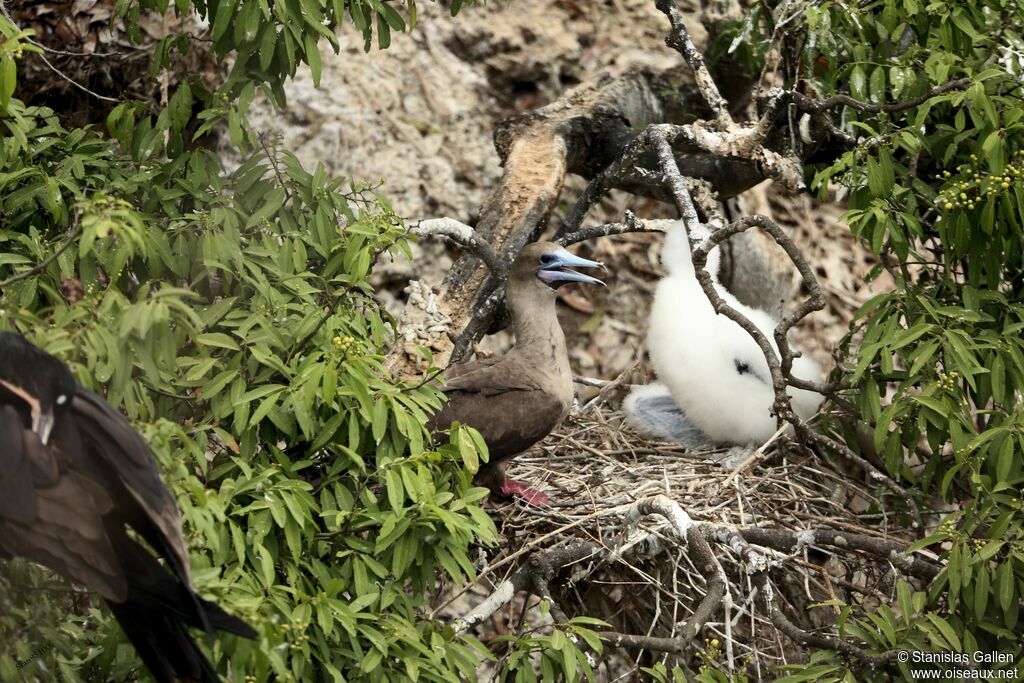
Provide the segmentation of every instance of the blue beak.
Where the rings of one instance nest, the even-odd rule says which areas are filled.
[[[574,255],[563,248],[543,254],[541,258],[541,265],[538,271],[538,277],[550,286],[555,287],[566,282],[579,282],[592,284],[605,285],[602,281],[587,275],[581,274],[567,269],[572,267],[585,268],[606,268],[602,263],[585,259]]]

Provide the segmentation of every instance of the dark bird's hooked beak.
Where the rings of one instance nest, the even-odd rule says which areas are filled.
[[[567,269],[572,267],[583,268],[599,268],[607,270],[602,263],[576,256],[561,248],[554,251],[545,253],[541,260],[541,266],[538,272],[538,277],[543,281],[551,286],[556,286],[561,283],[572,282],[579,282],[606,286],[601,280],[579,273]]]
[[[32,415],[33,423],[33,431],[38,435],[41,443],[46,446],[55,424],[55,415],[50,411],[41,411],[33,411]]]

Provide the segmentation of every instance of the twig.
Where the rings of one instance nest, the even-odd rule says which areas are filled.
[[[618,647],[659,652],[680,655],[686,654],[692,646],[692,642],[680,637],[660,637],[628,634],[611,631],[603,631],[597,633],[603,643],[612,647]]]
[[[63,79],[75,87],[96,98],[102,101],[118,104],[121,100],[111,97],[105,96],[95,92],[87,87],[79,83],[56,67],[42,54],[38,52],[37,56],[43,61],[46,66]]]
[[[626,211],[625,223],[609,223],[570,233],[554,240],[565,246],[601,237],[632,233],[658,231],[653,228],[648,228],[644,222],[637,220],[632,211]]]
[[[32,268],[28,270],[10,277],[0,282],[0,290],[12,284],[29,278],[43,271],[73,244],[81,234],[81,230],[77,227],[78,219],[76,215],[72,228],[67,237],[63,245],[56,251],[44,260]]]
[[[63,56],[84,57],[107,57],[122,56],[123,53],[117,52],[75,52],[55,49],[36,41],[29,37],[25,37],[26,42],[47,52],[54,54]],[[13,26],[18,27],[12,16],[9,12],[4,1],[0,0],[0,12]]]
[[[963,89],[971,84],[971,78],[961,78],[932,88],[920,96],[902,102],[887,104],[874,104],[857,100],[845,94],[838,94],[822,100],[814,100],[801,93],[790,91],[783,95],[793,100],[801,110],[812,112],[822,112],[840,105],[844,105],[858,110],[870,113],[894,113],[906,110],[920,105],[933,97],[955,89]]]
[[[856,453],[844,443],[838,441],[826,435],[807,428],[804,424],[796,425],[797,431],[804,439],[818,444],[833,451],[862,470],[873,480],[881,484],[887,488],[903,501],[912,517],[912,527],[920,533],[923,532],[923,524],[919,508],[911,495],[892,479]]]
[[[726,480],[724,480],[720,486],[721,490],[727,488],[736,477],[743,472],[764,453],[766,449],[785,433],[786,427],[782,426],[766,441],[762,445],[756,449],[743,461],[737,466]]]
[[[268,135],[265,133],[259,133],[258,140],[261,147],[274,173],[279,185],[285,192],[285,201],[288,202],[291,198],[291,193],[283,175],[279,167],[276,148],[272,149],[268,140]]]
[[[837,638],[821,634],[810,633],[796,626],[782,611],[775,603],[774,590],[769,582],[768,571],[755,575],[754,582],[763,597],[773,625],[790,639],[799,644],[834,650],[855,658],[874,668],[890,661],[896,657],[898,651],[892,650],[879,654],[872,654],[853,644]]]
[[[503,259],[491,245],[480,237],[472,227],[451,218],[442,218],[421,220],[410,229],[412,233],[421,237],[442,236],[466,248],[481,260],[496,278],[503,279],[507,274],[508,268]]]
[[[581,561],[602,552],[599,546],[586,543],[575,543],[567,546],[547,551],[536,555],[543,555],[543,559],[531,560],[526,562],[509,578],[501,582],[492,593],[481,603],[464,616],[455,620],[451,625],[457,633],[465,633],[470,628],[488,618],[502,606],[510,601],[516,593],[533,585],[534,580],[533,575],[539,567],[549,567],[558,570]]]
[[[964,88],[971,84],[971,79],[964,78],[948,82],[933,88],[920,96],[901,102],[881,105],[857,100],[845,94],[840,94],[821,100],[815,100],[802,93],[793,90],[785,91],[775,88],[769,93],[767,105],[757,124],[758,135],[763,141],[771,131],[785,105],[790,102],[798,109],[810,116],[812,121],[822,126],[828,134],[836,138],[849,147],[859,145],[873,146],[881,143],[892,135],[875,136],[863,141],[839,129],[825,113],[839,106],[845,106],[868,113],[895,113],[918,106],[935,96],[952,90]]]
[[[941,571],[941,567],[918,557],[907,555],[905,545],[861,534],[847,533],[826,529],[814,529],[799,531],[753,527],[730,530],[712,525],[701,525],[702,532],[710,538],[733,545],[736,534],[746,542],[784,552],[797,552],[806,546],[828,546],[833,548],[848,549],[864,552],[891,563],[897,568],[912,576],[930,581]],[[752,560],[745,558],[749,565]]]
[[[693,72],[697,86],[706,102],[715,114],[720,127],[727,130],[735,125],[728,111],[728,104],[720,93],[704,62],[703,57],[693,43],[674,0],[656,0],[656,7],[667,16],[671,24],[672,30],[665,42],[681,54]]]
[[[692,527],[688,533],[690,553],[690,557],[707,581],[707,591],[704,597],[682,630],[680,637],[688,642],[694,638],[718,609],[726,592],[726,580],[725,573],[712,552],[710,546],[698,527]]]

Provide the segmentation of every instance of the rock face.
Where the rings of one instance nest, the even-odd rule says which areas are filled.
[[[310,166],[321,160],[330,172],[363,181],[387,180],[382,189],[398,213],[411,219],[447,216],[472,224],[485,194],[500,175],[500,162],[491,139],[495,121],[545,104],[573,85],[606,68],[618,70],[639,64],[661,69],[679,63],[678,56],[664,46],[665,19],[649,0],[620,0],[613,2],[562,0],[524,0],[513,4],[489,3],[466,7],[454,18],[436,3],[424,3],[412,33],[394,36],[390,48],[364,53],[362,38],[349,26],[340,32],[341,54],[325,54],[320,87],[316,89],[306,68],[287,86],[288,111],[278,112],[266,101],[253,104],[250,117],[257,128],[281,133],[283,145]]]

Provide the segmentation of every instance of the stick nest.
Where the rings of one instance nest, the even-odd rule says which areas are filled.
[[[475,585],[449,601],[443,611],[452,616],[479,602],[507,580],[535,595],[543,594],[520,579],[539,558],[556,558],[553,575],[542,585],[549,587],[555,618],[585,615],[607,620],[614,632],[640,637],[621,649],[608,637],[601,679],[642,676],[638,668],[659,661],[693,672],[710,661],[720,668],[760,679],[770,674],[772,667],[805,660],[811,651],[794,640],[836,637],[837,600],[852,606],[855,616],[891,600],[898,576],[916,574],[880,551],[870,552],[833,534],[834,544],[820,543],[825,531],[867,539],[863,542],[906,546],[914,537],[862,479],[834,469],[809,450],[783,439],[755,454],[753,448],[688,452],[676,445],[646,439],[625,427],[621,414],[603,405],[601,397],[574,413],[544,443],[515,459],[508,474],[548,493],[555,502],[549,508],[493,501],[492,516],[507,544],[487,556]],[[511,601],[472,624],[482,639],[537,626],[536,598]],[[699,558],[693,543],[685,543],[686,530],[674,529],[668,515],[637,514],[638,502],[662,495],[679,506],[706,539],[721,572]],[[794,545],[746,543],[734,532],[753,528],[775,530]],[[710,586],[723,572],[728,593],[706,614],[699,614]],[[572,549],[583,545],[601,549],[580,561]],[[782,621],[798,630],[779,627]]]

